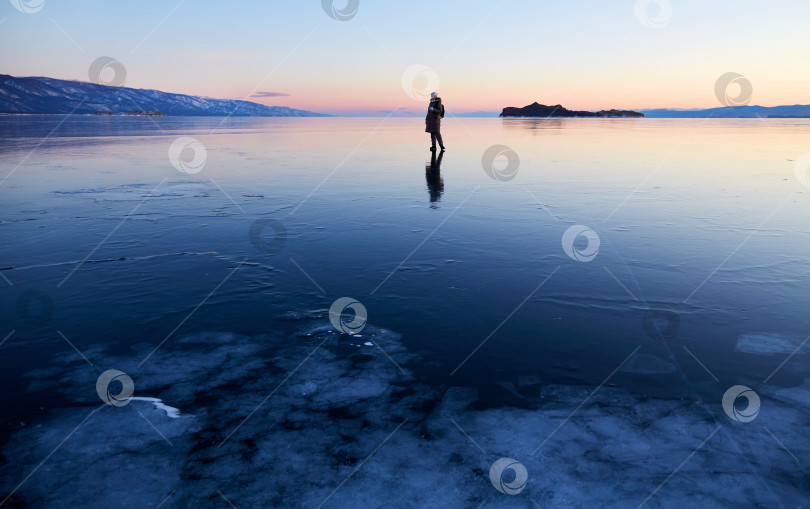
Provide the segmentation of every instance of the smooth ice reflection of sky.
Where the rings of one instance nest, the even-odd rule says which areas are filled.
[[[498,493],[487,480],[488,466],[501,455],[521,459],[531,474],[525,493],[542,506],[575,507],[608,496],[620,506],[637,505],[711,433],[712,438],[648,504],[667,508],[683,500],[719,507],[732,499],[745,506],[743,487],[716,494],[735,478],[760,486],[751,500],[763,506],[798,506],[807,495],[798,479],[810,456],[799,431],[808,411],[806,353],[801,346],[810,329],[805,309],[808,268],[807,190],[795,178],[794,163],[806,150],[806,120],[446,119],[443,128],[447,151],[436,169],[420,119],[228,119],[193,118],[70,118],[38,147],[61,118],[0,118],[0,242],[2,338],[15,331],[2,346],[6,455],[34,466],[99,403],[92,386],[98,370],[121,369],[134,378],[138,397],[158,397],[181,413],[162,427],[166,414],[139,400],[122,410],[148,448],[133,471],[164,465],[176,472],[208,470],[205,496],[240,496],[238,487],[211,482],[219,465],[228,479],[249,467],[218,451],[190,466],[137,414],[138,410],[185,452],[224,438],[251,409],[244,395],[262,399],[310,354],[328,321],[316,312],[349,295],[367,307],[370,327],[394,331],[405,375],[365,338],[331,338],[322,358],[312,356],[268,404],[269,420],[252,422],[234,446],[307,479],[305,464],[317,464],[308,498],[292,490],[290,476],[273,485],[281,505],[320,503],[361,460],[404,421],[375,466],[394,476],[406,450],[425,448],[416,468],[401,470],[403,490],[427,482],[432,447],[452,469],[445,488],[461,485],[459,498],[434,492],[422,502],[446,501],[449,506],[528,502]],[[762,399],[762,413],[749,427],[728,420],[719,403],[725,390],[736,383],[754,388]],[[207,162],[198,174],[182,175],[169,163],[168,148],[178,136],[194,136],[207,147]],[[567,257],[560,241],[573,225],[586,225],[601,239],[598,254],[587,264]],[[482,168],[482,153],[496,143],[512,149],[521,162],[514,180],[490,179]],[[259,217],[281,222],[288,236],[280,252],[257,251],[247,232]],[[45,293],[54,305],[49,320],[27,322],[16,313],[21,295],[29,289]],[[356,444],[351,454],[324,448],[279,455],[274,444],[308,439],[314,444],[338,444],[341,433]],[[337,506],[380,484],[363,470],[330,500]],[[179,473],[154,483],[154,506],[173,489],[191,501],[190,480]],[[70,449],[80,465],[95,458],[88,428]],[[587,465],[570,464],[551,482],[547,465],[588,456]],[[43,469],[33,476],[45,487],[67,481]],[[47,495],[34,484],[21,494],[46,507]],[[283,428],[288,435],[268,435],[268,444],[251,445],[252,436]],[[238,508],[265,500],[257,483]],[[25,474],[10,462],[4,478],[19,482]],[[584,479],[604,479],[587,490],[571,488]],[[449,418],[476,440],[486,455],[469,442]],[[23,452],[24,444],[37,439],[45,448]],[[110,440],[99,445],[123,451],[130,446]],[[137,363],[168,336],[149,363]],[[531,453],[564,420],[558,435]],[[633,486],[618,487],[625,467]],[[678,317],[670,334],[661,334],[671,316]],[[276,397],[300,389],[299,401]],[[288,318],[291,313],[307,316],[306,326]],[[344,388],[339,394],[325,392],[324,383]],[[422,446],[419,437],[434,437],[435,445]],[[112,414],[104,407],[87,422]],[[729,478],[704,474],[734,470]],[[94,365],[81,359],[61,334]]]

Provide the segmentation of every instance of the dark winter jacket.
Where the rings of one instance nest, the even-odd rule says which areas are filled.
[[[426,127],[425,132],[434,133],[438,133],[440,130],[442,107],[441,98],[438,97],[434,99],[431,99],[429,108],[428,109],[426,117]]]

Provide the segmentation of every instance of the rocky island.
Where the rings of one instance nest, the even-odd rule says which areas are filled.
[[[597,112],[568,110],[560,105],[551,106],[543,105],[535,102],[530,105],[520,108],[516,107],[505,107],[499,117],[593,117],[616,118],[639,118],[644,117],[644,113],[626,110],[602,110]]]

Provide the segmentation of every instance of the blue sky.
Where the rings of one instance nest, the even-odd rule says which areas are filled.
[[[731,71],[744,75],[753,85],[752,105],[810,103],[807,87],[810,52],[810,2],[803,0],[756,1],[752,0],[668,0],[672,13],[658,26],[659,5],[652,1],[639,19],[635,0],[554,2],[536,0],[383,2],[360,0],[356,15],[347,21],[335,21],[325,13],[320,0],[219,2],[194,0],[115,2],[98,0],[46,1],[36,13],[24,14],[12,4],[38,4],[44,0],[11,0],[0,3],[0,32],[5,49],[1,72],[18,76],[42,75],[60,78],[88,80],[89,63],[101,56],[114,57],[126,67],[126,86],[217,97],[246,98],[257,91],[289,95],[250,98],[258,102],[327,112],[380,114],[394,108],[423,110],[422,94],[408,94],[402,83],[403,73],[412,65],[427,66],[432,74],[416,84],[415,88],[435,85],[455,111],[498,110],[505,106],[520,106],[536,101],[579,109],[678,107],[716,107],[714,83],[721,74]],[[336,0],[339,9],[347,0]]]

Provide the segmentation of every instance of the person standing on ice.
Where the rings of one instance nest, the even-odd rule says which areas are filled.
[[[435,152],[437,139],[442,152],[445,148],[440,131],[441,121],[444,115],[444,108],[441,101],[436,92],[432,92],[428,110],[426,116],[426,127],[425,132],[431,133],[431,141],[432,145],[430,150]]]

